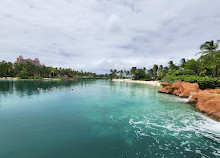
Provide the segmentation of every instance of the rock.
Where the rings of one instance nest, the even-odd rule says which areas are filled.
[[[192,104],[196,104],[198,100],[198,94],[194,94],[194,96],[193,94],[191,98],[189,98],[188,103]]]
[[[165,82],[161,83],[161,84],[163,88],[169,86],[169,83],[168,82]]]
[[[182,82],[176,82],[174,83],[173,83],[171,87],[173,90],[173,94],[179,96],[184,90],[182,86]]]
[[[173,92],[173,91],[170,85],[168,84],[170,83],[164,82],[162,84],[161,82],[162,88],[157,92],[163,93],[172,94]]]
[[[182,82],[183,91],[179,94],[179,98],[180,97],[188,98],[191,94],[192,93],[197,93],[199,91],[199,87],[198,83],[194,83]]]
[[[176,95],[180,97],[184,97],[186,98],[192,95],[187,102],[191,104],[196,104],[196,109],[215,119],[218,121],[220,121],[220,89],[210,89],[202,90],[200,89],[198,84],[196,83],[180,82],[176,82],[171,85],[170,84],[165,82],[165,83],[160,84],[162,85],[162,87],[159,91],[159,92],[164,93]]]
[[[215,119],[220,121],[220,98],[219,89],[215,89],[211,90],[205,90],[197,94],[197,100],[196,109],[202,112],[203,112],[208,115]]]
[[[199,89],[199,85],[196,83],[180,82],[176,82],[171,85],[170,85],[167,83],[161,83],[162,87],[159,91],[159,92],[164,93],[178,95],[176,96],[188,98],[191,94],[192,93],[197,93]]]

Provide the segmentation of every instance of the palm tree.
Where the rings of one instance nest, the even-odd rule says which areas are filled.
[[[52,77],[56,76],[55,75],[55,68],[51,68]]]
[[[126,76],[127,76],[131,73],[129,71],[126,71]]]
[[[171,70],[177,69],[177,66],[172,62],[174,61],[169,61],[168,63],[170,71]]]
[[[154,77],[154,73],[153,69],[149,69],[151,70],[148,70],[148,74],[151,78]]]
[[[137,68],[136,67],[132,67],[130,71],[132,75],[133,73],[133,76],[136,72]]]
[[[186,62],[185,58],[182,58],[180,62],[180,65],[183,69],[185,66]]]
[[[158,70],[158,65],[156,63],[153,67],[154,74],[156,77]]]
[[[159,72],[163,71],[163,65],[160,65],[158,70]]]
[[[123,74],[123,70],[121,70],[119,71],[120,75],[120,78],[122,78]]]
[[[124,74],[126,74],[126,72],[128,71],[124,70]]]
[[[168,64],[170,68],[174,65],[173,62],[174,61],[169,61]]]
[[[209,54],[216,50],[218,48],[219,44],[217,43],[219,42],[218,40],[216,44],[213,40],[211,41],[207,41],[203,44],[200,46],[200,50],[203,51],[196,54],[202,53],[204,55],[205,54]]]

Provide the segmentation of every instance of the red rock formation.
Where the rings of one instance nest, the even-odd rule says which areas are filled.
[[[167,83],[162,83],[162,87],[159,91],[159,92],[164,93],[178,95],[176,96],[188,98],[191,94],[192,93],[197,93],[199,89],[199,85],[196,83],[180,82],[176,82],[171,85],[170,85]]]
[[[176,95],[180,97],[189,97],[191,94],[192,96],[188,101],[188,103],[194,104],[196,105],[196,109],[217,120],[218,121],[220,121],[220,89],[209,89],[203,90],[199,89],[199,85],[196,83],[180,82],[176,82],[171,85],[168,83],[162,83],[162,88],[158,91],[162,93],[172,94]]]
[[[190,98],[188,102],[194,104],[196,104],[196,109],[202,112],[203,112],[209,116],[219,121],[220,121],[220,89],[211,89],[207,90],[202,90],[195,94]]]
[[[189,98],[188,103],[192,104],[196,104],[198,100],[198,94],[197,93],[193,95],[191,96],[193,97]]]
[[[170,94],[172,94],[172,90],[170,85],[168,84],[170,83],[164,82],[160,84],[162,85],[162,87],[158,92]]]

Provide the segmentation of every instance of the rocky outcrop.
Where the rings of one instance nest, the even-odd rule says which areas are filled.
[[[218,121],[220,121],[220,89],[210,89],[208,90],[202,90],[195,94],[190,98],[188,102],[196,105],[196,109],[215,119]]]
[[[192,94],[190,93],[197,93],[199,90],[199,85],[196,83],[180,82],[176,82],[171,85],[168,83],[161,83],[162,87],[159,91],[159,92],[164,93],[178,95],[176,96],[187,98]]]
[[[218,121],[220,121],[220,89],[210,89],[202,90],[200,89],[198,84],[196,83],[180,82],[176,82],[171,85],[168,83],[161,83],[162,87],[159,91],[159,92],[164,93],[176,95],[180,97],[184,97],[186,98],[190,96],[191,96],[188,101],[188,103],[193,104],[194,104],[196,109],[215,119]]]
[[[169,83],[165,82],[163,82],[162,84],[161,82],[162,88],[157,92],[163,93],[172,94],[173,92],[171,88],[171,85]]]

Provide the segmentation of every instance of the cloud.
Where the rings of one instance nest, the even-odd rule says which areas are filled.
[[[111,69],[129,69],[133,66],[150,68],[154,64],[166,64],[170,59],[177,63],[182,57],[195,58],[195,53],[199,52],[199,45],[205,41],[210,40],[216,40],[220,38],[220,33],[217,31],[220,26],[220,3],[216,0],[187,0],[183,1],[165,0],[91,0],[84,1],[80,0],[53,0],[49,1],[39,0],[10,0],[6,1],[0,0],[1,5],[0,8],[0,50],[1,60],[7,60],[13,62],[17,56],[22,55],[27,58],[31,58],[38,57],[41,61],[47,65],[61,67],[70,67],[79,70],[91,71],[101,73],[107,72]]]

